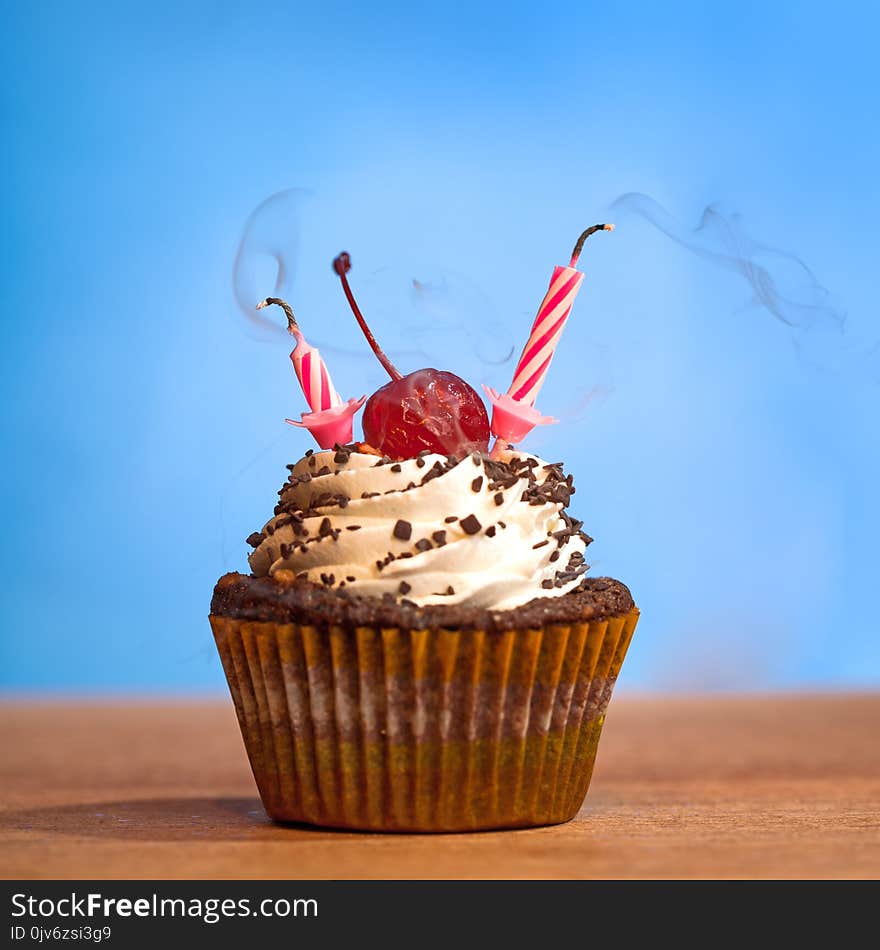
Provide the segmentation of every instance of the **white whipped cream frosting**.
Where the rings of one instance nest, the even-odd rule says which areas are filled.
[[[478,454],[451,466],[445,456],[431,455],[399,462],[384,462],[375,455],[353,452],[348,456],[331,451],[317,452],[298,461],[281,492],[278,512],[250,542],[257,545],[249,558],[253,575],[266,576],[283,569],[327,587],[344,587],[354,594],[380,597],[386,594],[421,605],[456,604],[508,610],[538,597],[558,597],[580,585],[586,567],[582,557],[588,541],[563,513],[571,483],[562,480],[561,470],[532,456],[508,451],[498,461],[514,464],[505,470],[507,481],[516,476],[515,483],[505,488],[498,485],[499,467]]]

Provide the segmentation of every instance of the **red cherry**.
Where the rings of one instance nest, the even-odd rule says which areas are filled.
[[[475,451],[487,452],[490,435],[488,414],[482,400],[474,389],[453,373],[433,369],[420,369],[400,379],[393,380],[376,391],[366,403],[363,419],[365,440],[390,458],[399,459],[413,458],[424,450],[446,455],[462,456]]]
[[[350,256],[344,251],[333,261],[333,268],[338,275],[351,308],[372,349],[393,380],[375,392],[366,403],[363,420],[364,433],[367,442],[390,458],[403,459],[415,457],[422,450],[461,457],[473,451],[487,451],[490,434],[488,415],[483,401],[474,389],[459,377],[449,372],[432,369],[418,370],[404,377],[394,366],[378,345],[360,311],[349,286],[346,276],[351,267]]]

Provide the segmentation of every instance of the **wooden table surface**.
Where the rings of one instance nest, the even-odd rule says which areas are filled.
[[[3,743],[0,765],[0,875],[4,878],[627,878],[880,877],[880,693],[704,698],[637,698],[618,694],[612,701],[590,793],[578,817],[565,825],[531,830],[433,836],[365,834],[273,825],[262,813],[230,702],[0,702]]]

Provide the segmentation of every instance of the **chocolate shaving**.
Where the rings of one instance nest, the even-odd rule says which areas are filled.
[[[412,524],[406,520],[398,519],[395,524],[392,532],[394,537],[407,542],[411,537],[412,533]]]
[[[474,514],[471,514],[461,521],[460,525],[467,535],[473,535],[480,531],[482,525]]]

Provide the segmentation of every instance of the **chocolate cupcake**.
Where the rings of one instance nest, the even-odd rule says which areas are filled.
[[[272,818],[327,826],[392,831],[450,831],[529,826],[566,821],[578,811],[587,791],[605,711],[638,616],[627,587],[609,578],[586,578],[584,552],[590,540],[565,510],[574,486],[560,466],[508,451],[495,458],[476,452],[460,460],[432,454],[395,462],[347,448],[308,455],[293,466],[272,519],[250,539],[252,575],[226,574],[215,587],[210,619],[264,807]]]
[[[365,401],[340,398],[317,351],[306,343],[288,304],[274,297],[262,302],[282,305],[297,343],[291,358],[312,410],[301,419],[325,451],[308,453],[291,468],[270,521],[249,538],[251,575],[227,574],[215,586],[210,619],[263,805],[272,819],[377,831],[453,831],[534,826],[565,821],[577,812],[587,792],[606,709],[639,615],[627,587],[609,578],[586,578],[585,551],[591,540],[566,510],[575,486],[561,466],[512,449],[535,425],[550,422],[533,405],[582,277],[574,267],[586,236],[612,226],[599,224],[583,233],[566,268],[557,268],[507,394],[486,390],[493,406],[492,423],[477,392],[452,373],[427,368],[404,376],[387,360],[367,327],[346,282],[351,260],[343,253],[333,264],[370,345],[392,378],[366,402],[363,420],[366,443],[351,443],[352,417]]]

